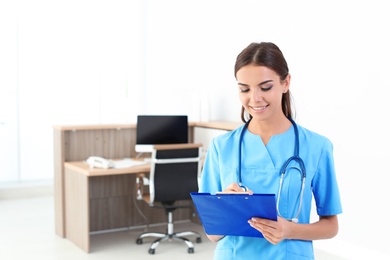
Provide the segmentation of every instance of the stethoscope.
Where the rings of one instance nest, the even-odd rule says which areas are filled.
[[[286,219],[295,223],[298,223],[298,218],[302,208],[304,189],[305,186],[306,172],[305,166],[303,160],[299,156],[299,138],[298,129],[296,123],[290,118],[288,118],[291,122],[294,128],[295,142],[294,155],[287,159],[283,165],[280,172],[281,173],[278,193],[276,205],[277,212],[279,216],[285,218],[280,214],[279,210],[280,196],[287,168],[292,161],[299,163],[299,168],[294,166],[290,168],[297,169],[301,174],[301,187],[299,199],[299,205],[298,210],[295,216],[291,219]],[[239,165],[238,169],[239,185],[245,192],[249,189],[242,184],[241,171],[241,153],[242,139],[245,131],[248,127],[250,120],[248,120],[244,126],[240,135],[239,142]]]

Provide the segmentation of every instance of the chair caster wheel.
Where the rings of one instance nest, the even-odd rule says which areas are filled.
[[[196,243],[201,243],[202,241],[201,237],[197,237],[199,238],[196,238]]]
[[[139,239],[136,240],[136,244],[140,245],[143,244],[143,240],[139,238]]]
[[[194,253],[194,248],[188,248],[188,253],[191,253],[189,254]]]
[[[149,249],[148,253],[149,251],[149,254],[155,254],[155,249]]]

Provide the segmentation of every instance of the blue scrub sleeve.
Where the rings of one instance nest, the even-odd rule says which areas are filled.
[[[336,178],[335,168],[333,154],[333,145],[327,138],[323,146],[319,160],[319,164],[317,168],[317,172],[314,177],[312,182],[312,186],[313,192],[315,198],[317,210],[317,214],[321,216],[325,216],[336,215],[342,213],[342,209],[339,189]]]
[[[201,176],[201,180],[199,190],[199,192],[207,192],[213,194],[221,190],[222,186],[221,183],[219,163],[219,154],[216,148],[215,143],[215,139],[213,139],[209,146],[204,163]]]

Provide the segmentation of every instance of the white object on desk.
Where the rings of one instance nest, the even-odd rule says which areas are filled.
[[[113,161],[113,168],[126,168],[140,165],[147,164],[148,162],[140,160],[136,160],[128,158],[125,158],[121,160],[117,160]]]
[[[103,158],[98,156],[90,156],[86,161],[90,167],[91,168],[101,168],[105,169],[112,168],[114,165],[113,161],[108,159]]]

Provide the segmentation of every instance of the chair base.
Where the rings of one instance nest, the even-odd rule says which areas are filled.
[[[143,239],[147,237],[154,237],[158,238],[151,245],[149,249],[149,254],[154,254],[157,246],[161,243],[159,242],[175,240],[185,242],[188,247],[188,253],[194,253],[194,247],[193,242],[186,238],[186,237],[191,235],[196,237],[196,243],[201,243],[201,237],[199,233],[192,231],[186,231],[174,233],[173,230],[173,223],[172,210],[168,210],[168,218],[167,233],[155,232],[145,232],[138,236],[137,241],[136,239],[136,244],[143,244]]]
[[[192,235],[196,237],[196,243],[201,243],[201,236],[197,232],[189,231],[184,231],[186,232],[181,232],[170,234],[166,233],[152,232],[147,232],[142,234],[137,238],[136,243],[139,244],[143,244],[143,238],[150,237],[155,237],[159,238],[155,240],[151,245],[148,250],[149,254],[154,254],[157,247],[160,243],[160,242],[176,240],[177,241],[181,241],[185,243],[187,245],[188,249],[188,253],[194,253],[194,243],[185,237],[188,236]]]

